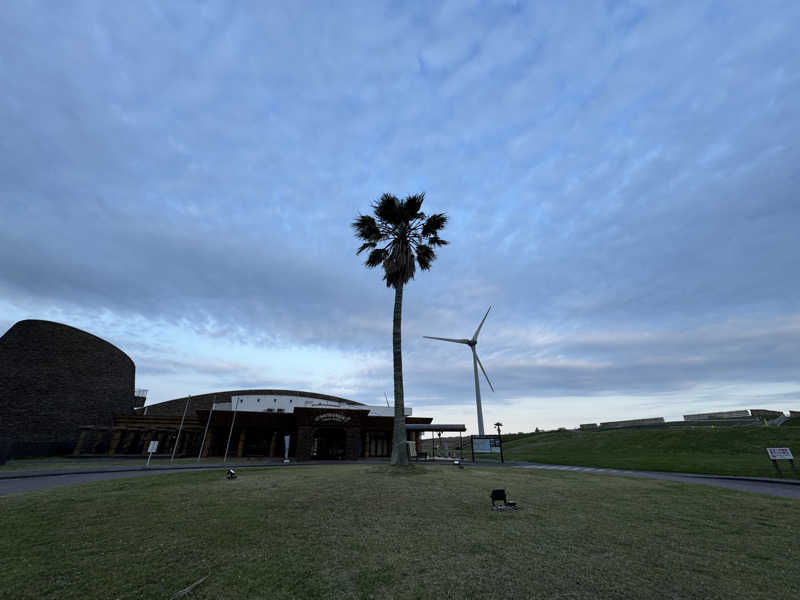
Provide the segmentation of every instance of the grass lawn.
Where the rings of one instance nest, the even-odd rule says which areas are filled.
[[[504,458],[510,461],[529,461],[559,464],[692,473],[773,477],[778,476],[764,448],[771,447],[789,447],[796,458],[796,468],[800,471],[800,427],[720,427],[716,428],[656,429],[586,432],[563,431],[531,434],[504,443]],[[791,471],[788,461],[781,461],[780,467],[786,477],[798,477]]]
[[[725,598],[795,599],[800,591],[800,573],[797,566],[800,502],[703,486],[587,474],[484,467],[415,466],[405,470],[379,465],[335,465],[243,470],[236,481],[227,481],[219,470],[148,476],[0,497],[0,598],[168,598],[207,575],[190,598]],[[521,507],[514,513],[491,512],[488,494],[494,487],[505,487]]]

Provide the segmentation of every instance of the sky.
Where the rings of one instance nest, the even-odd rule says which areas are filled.
[[[514,432],[615,420],[752,408],[800,409],[800,3],[769,1],[315,2],[40,2],[12,0],[0,4],[0,331],[25,318],[56,320],[88,331],[122,348],[136,363],[136,386],[148,389],[148,402],[232,389],[279,388],[329,393],[373,405],[392,401],[392,294],[377,271],[365,269],[350,224],[387,191],[400,197],[425,192],[424,212],[448,214],[444,246],[430,271],[419,272],[404,290],[403,361],[406,405],[440,423],[462,423],[477,433],[471,354],[468,347],[423,339],[422,335],[469,338],[490,305],[477,350],[496,391],[482,382],[484,420]]]

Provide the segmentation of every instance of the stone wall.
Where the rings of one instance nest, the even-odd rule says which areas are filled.
[[[750,414],[754,417],[761,419],[765,418],[770,419],[774,419],[780,417],[785,416],[783,412],[774,410],[766,409],[750,409]]]
[[[720,412],[704,413],[684,415],[684,420],[687,421],[714,420],[729,419],[738,419],[749,418],[750,414],[748,410],[736,410],[734,411],[724,411]]]
[[[75,444],[81,425],[111,426],[113,414],[127,414],[133,411],[135,366],[126,354],[111,344],[93,335],[66,325],[47,321],[25,320],[17,323],[0,338],[0,439],[12,444],[11,455],[19,455],[13,447],[25,448],[25,454],[47,454],[54,446]]]
[[[608,429],[632,427],[662,425],[665,423],[663,417],[654,418],[638,419],[610,422],[601,422],[599,428],[602,429]]]

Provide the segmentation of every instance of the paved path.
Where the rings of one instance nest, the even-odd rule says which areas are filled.
[[[624,470],[618,469],[571,466],[536,463],[507,463],[503,465],[496,463],[480,463],[476,466],[487,467],[534,469],[566,471],[677,481],[685,483],[708,485],[789,498],[800,499],[800,480],[782,480],[766,478],[755,478]],[[159,467],[143,470],[139,467],[111,467],[101,470],[86,472],[76,471],[61,473],[34,471],[20,472],[8,471],[0,473],[0,495],[31,491],[103,480],[181,472],[200,469],[214,469],[222,471],[228,468],[242,469],[247,468],[282,467],[280,463],[250,463],[242,464],[169,467]],[[366,464],[365,461],[326,461],[323,463],[313,462],[301,463],[299,465],[324,464],[330,465],[343,464]],[[442,461],[442,466],[446,468],[451,461]],[[468,467],[472,464],[465,461],[464,465]],[[292,466],[299,466],[297,462]]]
[[[692,484],[708,485],[789,498],[800,499],[800,481],[785,481],[768,478],[755,478],[689,474],[615,469],[545,464],[539,463],[513,463],[513,467],[528,469],[538,469],[581,472],[675,481]]]
[[[141,467],[115,466],[93,469],[78,469],[58,471],[31,470],[27,471],[0,471],[0,496],[15,493],[26,492],[57,487],[105,480],[200,470],[220,470],[220,477],[229,468],[239,469],[250,468],[278,468],[284,465],[279,462],[278,461],[238,463],[205,465],[188,465],[172,467],[160,466],[145,469]],[[366,464],[363,461],[344,461],[338,462],[326,461],[322,464]],[[304,465],[321,464],[309,461],[299,464]],[[299,463],[290,463],[295,467]]]
[[[125,478],[183,471],[183,469],[162,469],[164,470],[144,471],[91,472],[83,473],[70,473],[58,475],[47,475],[0,479],[0,495],[33,491],[68,485],[78,484],[111,479]]]

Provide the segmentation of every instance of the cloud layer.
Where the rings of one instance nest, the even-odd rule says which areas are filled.
[[[675,2],[649,6],[626,2],[444,4],[346,3],[335,10],[305,5],[86,2],[11,4],[0,7],[0,210],[0,329],[24,317],[60,319],[112,340],[137,362],[139,383],[157,399],[253,384],[317,389],[377,403],[391,387],[391,292],[359,262],[348,223],[382,193],[427,193],[425,209],[450,215],[446,246],[430,273],[422,273],[407,287],[404,317],[406,390],[416,407],[469,406],[472,393],[471,363],[467,349],[424,340],[421,335],[469,336],[489,304],[494,305],[478,348],[498,392],[487,397],[486,407],[511,422],[528,407],[543,426],[584,422],[583,398],[595,398],[609,419],[695,409],[776,397],[776,409],[800,405],[798,271],[800,120],[799,9],[792,3]],[[520,429],[535,423],[519,416]]]

